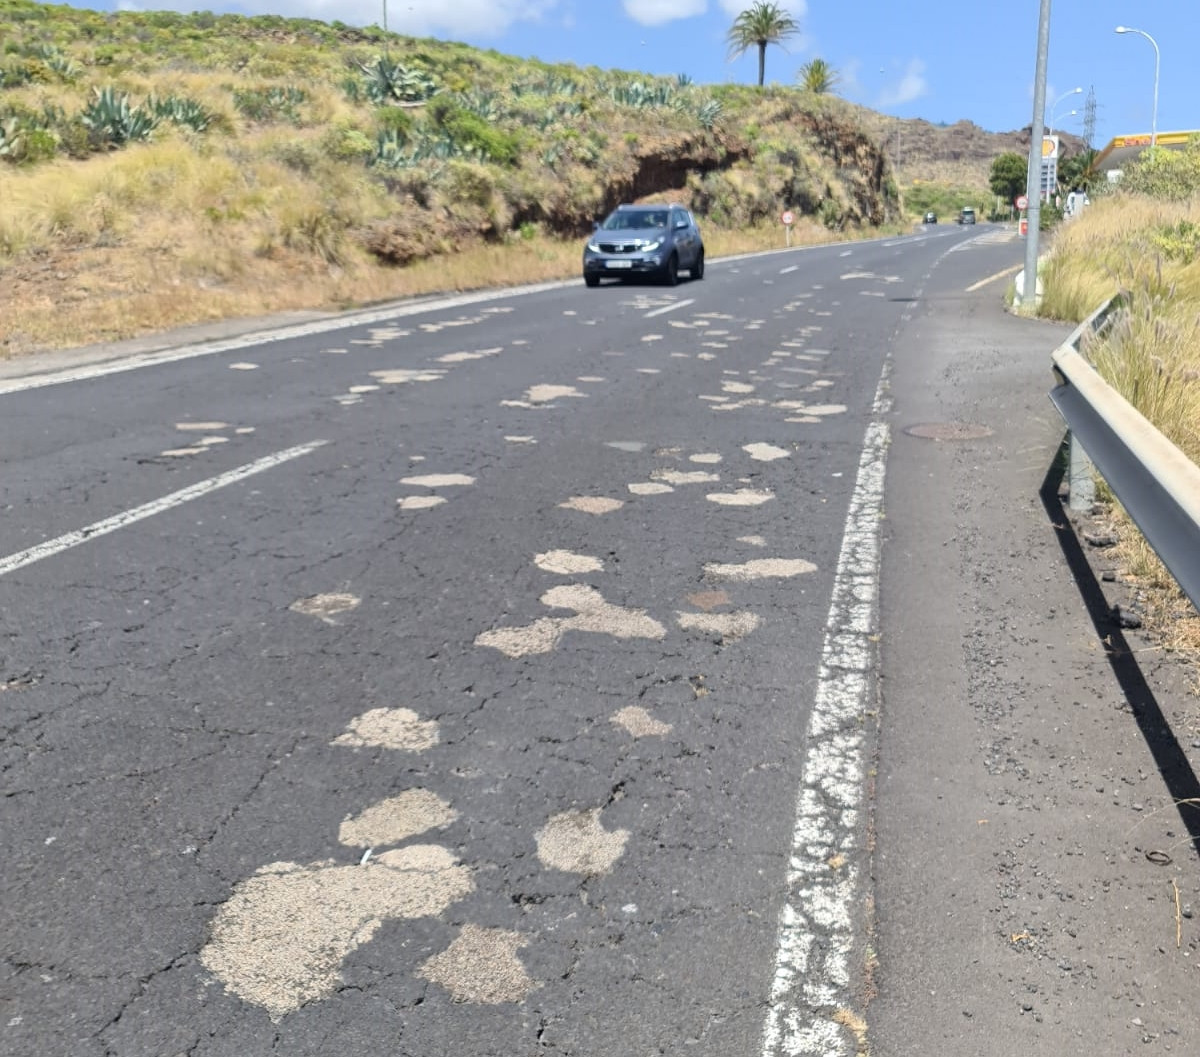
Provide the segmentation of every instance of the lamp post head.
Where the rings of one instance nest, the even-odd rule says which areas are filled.
[[[1114,31],[1119,34],[1123,34],[1129,32],[1128,28],[1124,26],[1117,26]]]

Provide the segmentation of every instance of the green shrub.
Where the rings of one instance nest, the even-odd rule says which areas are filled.
[[[371,157],[375,148],[372,141],[362,130],[352,124],[340,122],[330,127],[321,139],[321,148],[326,156],[339,161],[356,161],[367,162]]]
[[[302,89],[291,86],[263,86],[255,89],[235,90],[233,94],[235,108],[248,119],[260,123],[269,123],[283,121],[296,125],[301,123],[299,108],[307,99],[307,93]]]
[[[476,114],[465,110],[449,97],[434,100],[429,107],[429,119],[439,129],[466,154],[475,153],[501,164],[508,165],[516,161],[520,153],[520,139],[516,135],[497,128]]]
[[[395,106],[381,106],[375,112],[375,116],[378,126],[381,130],[395,132],[403,139],[409,135],[414,125],[414,118],[411,110]]]
[[[1180,220],[1175,224],[1157,228],[1149,232],[1149,241],[1153,247],[1169,260],[1187,263],[1200,259],[1200,225],[1188,220]]]
[[[1146,151],[1134,162],[1125,168],[1120,184],[1121,190],[1145,194],[1155,198],[1178,201],[1187,199],[1200,192],[1200,137],[1193,137],[1183,152],[1157,147]]]

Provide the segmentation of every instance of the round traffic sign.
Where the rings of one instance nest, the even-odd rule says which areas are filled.
[[[793,224],[795,219],[793,213],[790,211],[785,211],[782,215],[782,221],[785,225],[789,226]]]
[[[1026,195],[1021,195],[1016,198],[1015,203],[1016,208],[1020,210],[1026,209],[1028,205],[1028,199]]]

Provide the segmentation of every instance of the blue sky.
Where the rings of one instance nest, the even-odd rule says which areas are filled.
[[[1030,124],[1040,0],[1005,0],[984,4],[968,0],[777,0],[799,21],[802,31],[782,48],[767,49],[767,82],[793,83],[800,65],[818,56],[842,73],[839,95],[894,116],[950,123],[966,118],[991,131],[1008,131]],[[299,16],[357,24],[381,24],[385,1],[390,30],[457,40],[521,56],[670,75],[686,73],[699,83],[757,80],[756,54],[729,61],[724,37],[734,17],[751,0],[214,0],[210,4],[177,0],[77,0],[77,5],[97,8],[197,10]],[[1100,147],[1115,135],[1150,131],[1155,87],[1155,47],[1144,37],[1113,32],[1121,23],[1151,34],[1161,51],[1157,121],[1159,131],[1200,128],[1200,107],[1190,67],[1200,40],[1200,0],[1053,0],[1045,122],[1082,136],[1086,94],[1094,87],[1097,102],[1095,144]]]

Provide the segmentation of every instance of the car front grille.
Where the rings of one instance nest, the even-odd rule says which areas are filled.
[[[631,243],[602,242],[598,244],[601,252],[606,253],[632,253],[638,249],[637,243]]]

